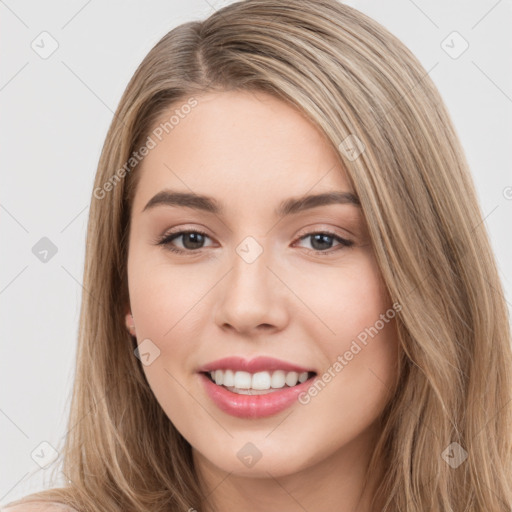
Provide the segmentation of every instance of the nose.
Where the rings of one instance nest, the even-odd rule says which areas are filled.
[[[249,262],[235,252],[231,260],[231,269],[223,280],[222,286],[217,287],[215,322],[222,330],[233,330],[240,334],[249,335],[256,335],[262,333],[269,333],[283,329],[288,321],[288,314],[287,301],[289,297],[285,287],[277,276],[276,269],[272,268],[265,252],[253,261]]]

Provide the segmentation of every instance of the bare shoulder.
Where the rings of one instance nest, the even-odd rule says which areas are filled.
[[[0,508],[0,512],[77,512],[76,509],[64,504],[56,502],[34,501],[25,501],[27,502],[17,501]]]

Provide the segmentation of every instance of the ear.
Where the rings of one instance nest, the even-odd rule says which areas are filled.
[[[135,326],[133,316],[129,310],[128,308],[128,311],[125,316],[125,323],[127,328],[130,335],[135,336]]]

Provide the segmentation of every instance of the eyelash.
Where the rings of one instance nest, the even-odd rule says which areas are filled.
[[[199,234],[205,237],[210,238],[206,233],[199,230],[184,230],[167,234],[157,240],[157,245],[165,246],[165,249],[178,254],[183,254],[187,253],[192,254],[200,252],[202,248],[185,250],[171,246],[171,242],[175,239],[186,234]],[[343,238],[329,231],[324,230],[322,231],[317,231],[308,233],[296,239],[299,241],[318,234],[327,235],[340,243],[341,244],[337,248],[324,251],[311,249],[307,249],[308,253],[312,253],[316,255],[328,255],[344,248],[352,246],[354,242]]]

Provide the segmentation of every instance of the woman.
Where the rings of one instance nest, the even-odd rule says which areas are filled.
[[[233,510],[398,511],[506,511],[511,507],[511,354],[507,309],[464,154],[437,90],[417,59],[391,34],[363,14],[334,0],[315,0],[297,4],[271,0],[249,0],[229,5],[204,21],[186,23],[169,32],[145,58],[126,89],[109,130],[98,167],[91,204],[76,374],[63,469],[69,485],[39,493],[6,508],[7,512],[65,509],[81,511],[229,511]]]

